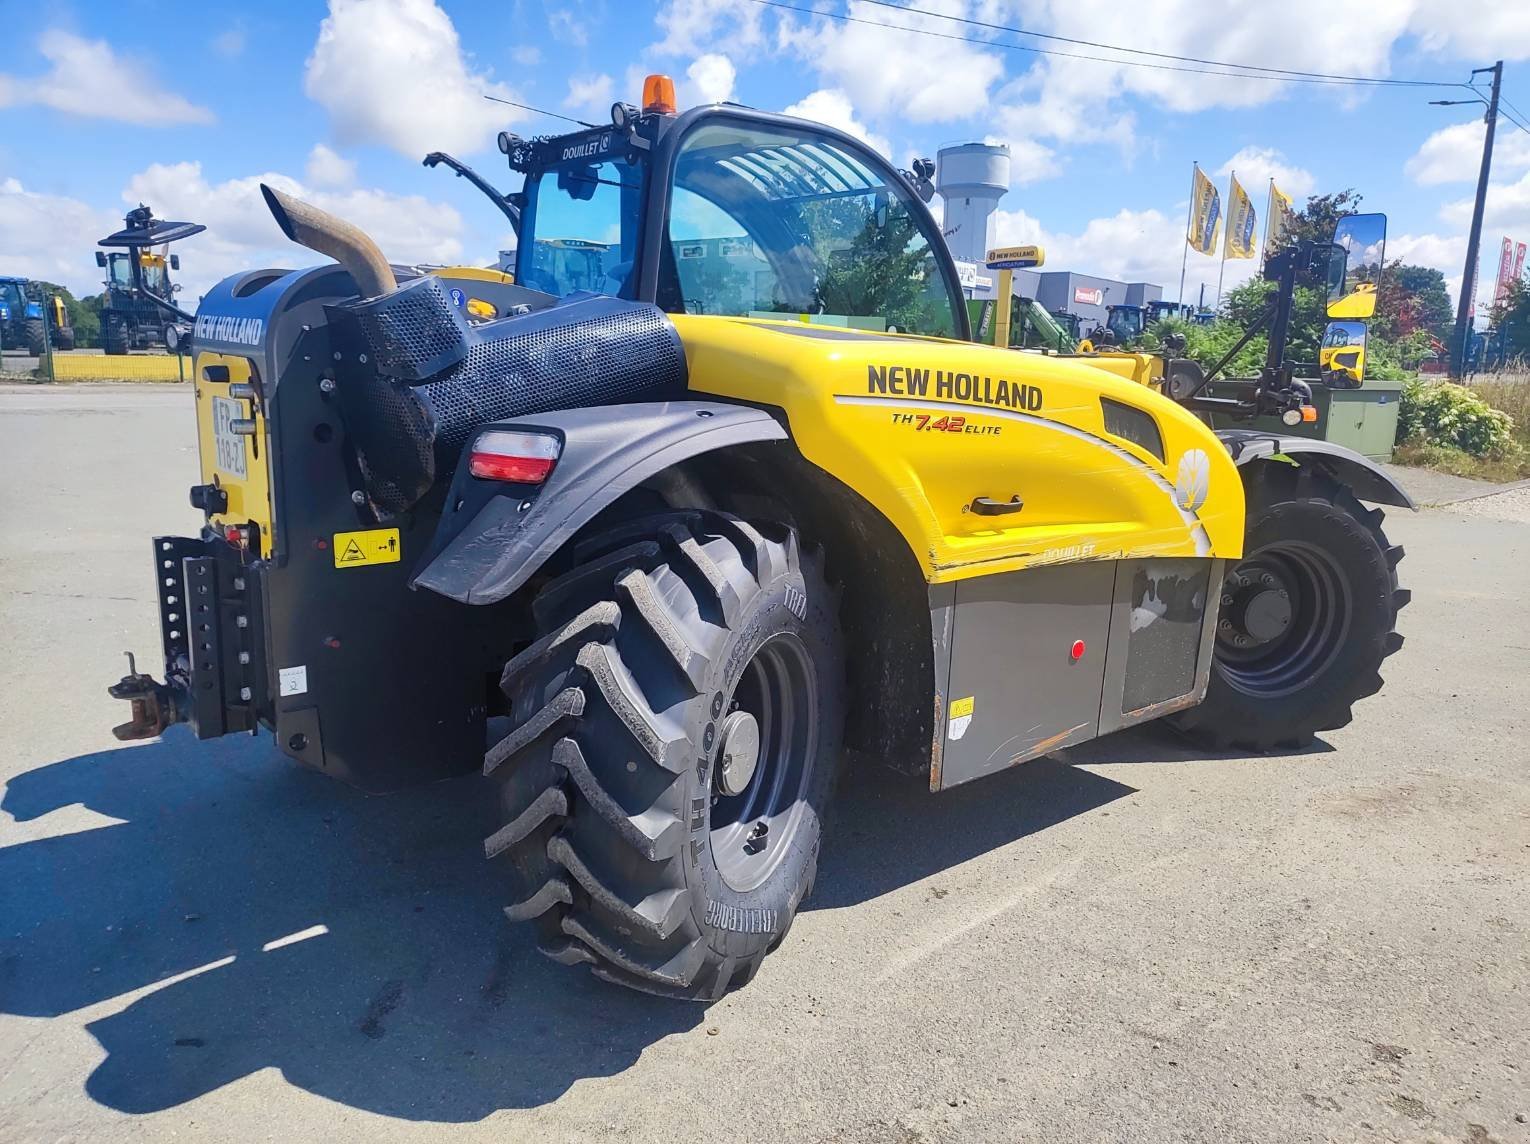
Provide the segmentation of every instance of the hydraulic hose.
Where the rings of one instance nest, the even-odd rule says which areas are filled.
[[[286,237],[319,253],[332,257],[349,271],[363,300],[380,296],[397,289],[397,281],[390,265],[374,241],[356,226],[310,204],[261,184],[261,190],[270,211]]]

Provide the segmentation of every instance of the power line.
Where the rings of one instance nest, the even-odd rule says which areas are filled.
[[[587,128],[594,128],[598,126],[572,117],[523,103],[486,94],[482,97],[490,101],[511,106],[538,114],[562,120]]]
[[[1098,56],[1018,44],[1007,43],[872,20],[847,14],[808,8],[778,0],[750,0],[757,4],[812,16],[865,25],[1004,50],[1053,57],[1074,59],[1154,70],[1291,83],[1350,86],[1400,86],[1463,87],[1468,85],[1458,82],[1393,80],[1363,77],[1343,78],[1327,78],[1318,73],[1307,76],[1299,74],[1271,74],[1275,69],[1253,70],[1221,70]],[[893,4],[885,6],[932,16],[940,15]],[[1216,64],[1220,67],[1250,69],[1254,65]],[[1134,50],[1107,45],[1099,45],[1109,50],[1129,52]],[[1017,29],[1003,29],[1025,35],[1039,35]],[[1191,57],[1169,57],[1195,62]]]
[[[1367,77],[1274,68],[1215,60],[1120,46],[982,21],[923,9],[886,0],[861,0],[868,4],[914,13],[981,28],[1053,41],[1187,63],[1271,74],[1264,77],[1283,76],[1295,79],[1321,80],[1355,84],[1397,86],[1447,87],[1465,86],[1458,82],[1392,79],[1387,77]]]

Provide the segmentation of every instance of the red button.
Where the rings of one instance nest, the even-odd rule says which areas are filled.
[[[1070,651],[1070,656],[1073,661],[1077,661],[1082,658],[1086,650],[1086,643],[1082,640],[1076,640],[1072,645]]]

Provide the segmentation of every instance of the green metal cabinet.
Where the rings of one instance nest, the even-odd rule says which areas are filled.
[[[1309,381],[1318,415],[1317,422],[1286,426],[1277,417],[1269,416],[1241,421],[1219,413],[1210,415],[1213,428],[1257,428],[1294,436],[1312,437],[1348,447],[1376,461],[1390,461],[1396,436],[1402,383],[1394,381],[1367,380],[1360,389],[1332,389],[1316,381]],[[1214,383],[1207,391],[1213,395],[1229,396],[1218,392]]]

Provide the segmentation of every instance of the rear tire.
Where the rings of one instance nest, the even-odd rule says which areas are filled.
[[[104,353],[108,355],[126,355],[129,351],[129,334],[126,321],[121,315],[108,311],[102,315],[102,341]]]
[[[1350,723],[1352,704],[1381,690],[1381,661],[1401,647],[1404,639],[1395,629],[1397,614],[1411,596],[1398,586],[1396,568],[1405,550],[1390,544],[1382,528],[1383,511],[1365,508],[1345,486],[1320,471],[1270,463],[1251,486],[1244,558],[1230,569],[1224,581],[1209,687],[1202,704],[1173,718],[1174,725],[1203,745],[1220,750],[1235,748],[1263,751],[1306,746],[1317,732],[1341,728]]]
[[[46,335],[42,319],[29,319],[24,322],[23,333],[24,342],[29,354],[34,357],[42,357],[47,349]]]
[[[764,957],[780,943],[812,884],[844,726],[843,671],[835,603],[817,557],[801,555],[794,531],[714,513],[673,512],[608,529],[576,547],[577,567],[545,585],[532,603],[540,638],[507,665],[502,680],[515,728],[488,752],[484,770],[498,785],[504,827],[485,840],[485,850],[515,889],[508,917],[535,922],[542,952],[568,965],[587,963],[598,977],[644,991],[697,1000],[716,998],[751,979]],[[746,784],[736,768],[747,763],[750,725],[758,732],[757,766]]]
[[[56,332],[54,338],[54,348],[61,351],[71,351],[75,349],[75,335],[72,327],[63,327]]]

